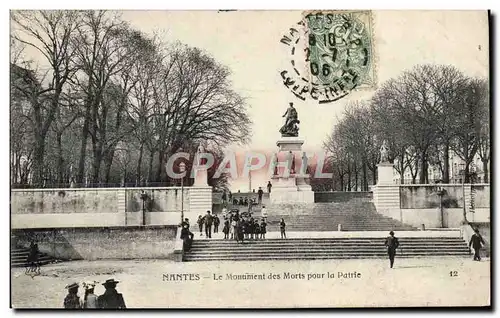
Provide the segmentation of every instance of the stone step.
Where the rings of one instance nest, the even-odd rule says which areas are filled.
[[[312,260],[325,259],[368,259],[372,258],[379,259],[386,259],[388,254],[359,255],[346,254],[328,255],[302,255],[298,256],[294,255],[278,255],[260,256],[244,255],[240,257],[237,256],[229,258],[226,256],[218,256],[210,255],[191,257],[185,257],[182,261],[228,261],[226,260],[235,261],[252,261],[275,260],[285,260],[308,259]],[[413,258],[436,257],[436,256],[443,257],[469,257],[469,254],[461,253],[443,253],[438,255],[436,254],[426,254],[417,253],[413,254],[397,255],[396,258]]]

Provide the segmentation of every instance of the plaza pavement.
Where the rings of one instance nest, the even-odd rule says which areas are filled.
[[[91,280],[103,281],[111,277],[121,281],[116,289],[123,294],[128,308],[188,308],[279,307],[382,307],[405,306],[484,306],[490,304],[490,260],[486,259],[477,263],[468,258],[430,258],[396,259],[395,268],[390,270],[387,259],[298,261],[208,262],[179,263],[167,260],[93,261],[75,261],[43,266],[40,275],[33,278],[26,275],[23,268],[12,268],[12,305],[16,308],[61,308],[66,294],[65,286],[74,281],[81,282]],[[244,274],[264,275],[266,279],[238,280],[228,280],[228,275],[234,277]],[[171,274],[186,274],[182,280],[175,280]],[[98,296],[105,290],[99,284],[95,289]]]

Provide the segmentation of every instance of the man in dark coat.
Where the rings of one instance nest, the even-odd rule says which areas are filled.
[[[189,251],[191,248],[194,236],[194,234],[193,233],[189,231],[189,225],[185,224],[184,224],[181,230],[181,234],[180,237],[183,241],[183,247],[184,251]]]
[[[220,222],[220,220],[218,216],[214,214],[213,218],[214,228],[214,233],[218,233],[218,229]]]
[[[259,187],[258,194],[258,203],[259,205],[262,204],[262,199],[264,191],[263,192],[262,187]]]
[[[105,293],[98,297],[98,302],[99,308],[104,309],[124,309],[126,308],[124,300],[122,294],[116,291],[116,285],[120,282],[113,279],[107,279],[102,285],[106,288]]]
[[[469,247],[470,249],[471,245],[474,250],[474,256],[473,260],[476,261],[480,261],[481,259],[480,254],[480,250],[483,244],[484,246],[485,244],[485,243],[477,228],[475,228],[474,231],[475,232],[472,236],[469,243]]]
[[[393,268],[394,261],[396,253],[396,249],[399,247],[399,243],[398,239],[394,236],[394,232],[392,231],[389,232],[390,236],[386,238],[385,242],[385,246],[388,248],[388,252],[390,263],[390,268]]]
[[[80,286],[76,283],[72,283],[72,284],[66,286],[65,288],[68,289],[68,293],[64,300],[64,308],[67,309],[81,309],[81,304],[79,296],[77,295],[79,287]]]
[[[207,238],[211,238],[211,233],[212,229],[211,229],[213,221],[213,218],[209,211],[206,212],[208,213],[204,216],[205,232]]]

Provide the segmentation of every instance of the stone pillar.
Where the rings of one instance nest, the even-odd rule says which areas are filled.
[[[394,167],[393,169],[393,164],[389,163],[381,163],[377,165],[378,169],[377,171],[378,177],[377,186],[380,185],[394,185],[393,176],[394,178],[393,173]]]
[[[121,219],[120,222],[121,225],[127,225],[126,222],[126,190],[124,189],[121,189],[117,190],[117,208]]]
[[[377,165],[378,169],[377,171],[378,177],[377,185],[373,189],[373,201],[378,213],[400,221],[404,222],[400,206],[400,196],[399,185],[394,184],[393,179],[393,164],[389,163],[381,163]]]

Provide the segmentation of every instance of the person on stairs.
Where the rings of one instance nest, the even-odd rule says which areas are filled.
[[[205,233],[207,238],[211,238],[212,231],[213,217],[211,214],[211,213],[208,209],[207,212],[205,216],[203,217],[205,228]]]
[[[281,238],[286,238],[286,224],[283,218],[282,218],[280,222],[280,226]]]
[[[197,221],[199,228],[200,236],[204,235],[203,234],[203,225],[204,221],[202,216],[200,214]]]
[[[267,224],[265,221],[265,219],[262,219],[260,226],[260,237],[261,239],[265,239],[266,230]]]
[[[230,226],[229,220],[225,220],[224,222],[223,231],[224,235],[224,239],[228,239],[229,238]]]
[[[218,233],[218,229],[220,222],[220,220],[218,216],[214,214],[213,218],[214,228],[214,233]]]

